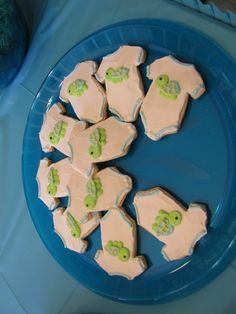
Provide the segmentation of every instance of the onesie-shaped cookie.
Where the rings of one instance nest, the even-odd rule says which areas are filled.
[[[102,244],[103,250],[98,250],[95,256],[96,262],[110,275],[118,275],[126,277],[127,279],[131,280],[143,273],[147,267],[146,262],[143,256],[136,256],[137,239],[136,232],[136,222],[130,217],[127,214],[123,209],[117,209],[112,209],[100,220]]]
[[[60,94],[60,98],[65,102],[70,102],[77,116],[81,120],[85,120],[91,123],[96,123],[106,118],[107,112],[107,106],[106,95],[104,90],[102,86],[97,81],[93,76],[97,69],[97,64],[93,61],[86,61],[76,65],[75,69],[64,79],[61,88]]]
[[[79,128],[75,127],[72,132],[69,142],[69,146],[71,147],[71,154],[72,162],[75,168],[86,176],[90,176],[91,174],[93,163],[108,161],[125,155],[128,151],[130,145],[136,137],[136,129],[134,125],[130,123],[121,122],[117,117],[110,117],[109,118],[94,125],[83,131]]]
[[[141,77],[137,67],[145,61],[145,52],[141,47],[133,46],[122,46],[115,52],[103,58],[95,77],[102,83],[105,81],[109,110],[116,115],[122,120],[127,122],[131,122],[136,120],[141,105],[144,97],[143,86]]]
[[[53,209],[57,207],[59,203],[58,198],[68,196],[68,191],[67,186],[70,179],[72,175],[76,170],[72,166],[69,158],[63,159],[53,164],[49,159],[45,158],[40,161],[40,162],[36,178],[38,185],[38,197],[47,205],[49,209]]]
[[[72,131],[75,125],[76,125],[78,131],[78,129],[82,130],[86,128],[87,124],[85,122],[79,121],[70,117],[63,115],[65,109],[60,103],[56,103],[45,113],[44,117],[44,121],[41,130],[39,134],[41,144],[43,152],[49,152],[54,150],[54,148],[60,151],[65,155],[69,156],[71,152],[68,146],[68,141],[70,137]]]
[[[58,208],[53,212],[53,216],[54,230],[60,237],[63,242],[65,247],[69,249],[79,253],[83,253],[87,249],[88,243],[84,239],[96,229],[99,224],[100,220],[100,213],[93,213],[90,218],[86,223],[82,224],[79,223],[70,212],[69,210],[65,210],[62,208]]]
[[[114,207],[118,207],[122,205],[124,200],[126,196],[130,191],[132,187],[132,182],[129,176],[121,174],[115,167],[109,167],[111,168],[106,168],[94,174],[92,177],[88,178],[82,175],[76,177],[72,177],[68,183],[69,195],[69,209],[71,214],[79,221],[84,221],[84,213],[88,212],[103,211],[108,210]]]
[[[147,67],[147,77],[153,81],[146,95],[141,108],[140,113],[145,130],[146,135],[153,140],[158,140],[166,135],[176,133],[180,126],[184,116],[188,101],[188,95],[196,99],[204,93],[205,89],[203,81],[201,77],[193,65],[182,63],[171,56],[166,56],[153,62],[150,66]]]
[[[83,176],[73,167],[69,158],[63,159],[53,164],[49,159],[45,158],[40,161],[40,162],[36,178],[38,185],[38,196],[48,207],[51,210],[57,207],[60,203],[59,198],[64,197],[70,196],[70,190],[75,189],[75,193],[79,193],[77,192],[80,191],[80,187],[78,184],[81,180],[86,183],[89,180]],[[85,207],[84,210],[80,209],[80,219],[81,223],[86,222],[89,218],[89,213]],[[97,171],[96,167],[93,167],[92,172],[93,173]],[[71,187],[72,183],[75,186]]]
[[[183,258],[193,253],[193,249],[198,240],[200,240],[207,232],[206,226],[207,220],[207,215],[205,206],[201,204],[190,204],[188,210],[185,208],[169,194],[159,187],[150,190],[137,193],[134,200],[134,204],[136,211],[138,224],[166,245],[162,249],[163,256],[168,260],[175,260]]]

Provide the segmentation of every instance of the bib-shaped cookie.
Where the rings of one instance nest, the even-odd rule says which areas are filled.
[[[207,215],[205,205],[191,203],[187,211],[184,207],[168,193],[159,187],[146,191],[138,192],[134,199],[134,205],[136,209],[137,219],[137,223],[166,245],[162,249],[163,256],[168,260],[175,260],[180,259],[192,254],[195,245],[207,232],[206,226],[207,220]]]
[[[79,121],[70,117],[62,114],[65,113],[65,109],[60,103],[56,103],[45,113],[44,117],[44,121],[41,130],[39,134],[41,144],[43,152],[49,152],[54,150],[54,148],[60,151],[67,156],[69,156],[71,152],[68,146],[68,142],[72,131],[75,126],[79,129],[83,130],[87,126],[85,122]]]
[[[76,252],[80,253],[84,253],[87,248],[88,244],[84,239],[96,229],[99,224],[100,220],[100,213],[93,213],[88,221],[81,225],[72,215],[69,210],[64,210],[63,208],[59,208],[53,212],[53,217],[54,229],[63,242],[65,247]]]
[[[130,177],[121,173],[114,167],[109,167],[111,168],[106,168],[94,174],[92,177],[88,178],[81,174],[79,178],[77,177],[72,177],[68,184],[69,194],[69,209],[72,215],[79,221],[84,221],[84,213],[87,212],[104,211],[109,210],[113,207],[117,207],[122,205],[126,196],[130,191],[132,187],[132,182]]]
[[[158,140],[167,135],[175,133],[178,131],[184,116],[186,109],[189,95],[195,99],[201,96],[205,90],[204,84],[202,78],[193,65],[183,63],[179,61],[171,56],[166,56],[153,62],[152,64],[147,67],[147,77],[153,81],[144,99],[140,112],[146,135],[153,140]]]
[[[85,120],[91,123],[96,123],[106,118],[107,112],[107,104],[105,91],[99,82],[93,76],[97,69],[97,64],[93,61],[85,61],[77,64],[75,68],[63,81],[60,92],[60,98],[65,102],[70,102],[77,116],[81,120]]]
[[[121,122],[117,117],[109,117],[109,118],[82,131],[80,129],[74,128],[71,134],[69,145],[71,149],[71,154],[72,162],[75,168],[86,176],[91,176],[92,164],[111,160],[123,156],[127,153],[131,143],[136,137],[136,129],[134,125],[130,123]]]
[[[143,256],[136,256],[137,239],[136,230],[136,222],[130,217],[127,214],[123,209],[117,209],[112,209],[100,220],[102,244],[102,250],[98,250],[95,256],[96,262],[110,275],[119,275],[131,280],[143,273],[147,267],[146,262]]]
[[[141,47],[133,46],[122,46],[115,52],[103,58],[95,77],[102,83],[105,81],[108,105],[109,105],[109,110],[116,115],[122,120],[127,122],[131,122],[136,120],[141,105],[144,97],[143,86],[142,80],[139,71],[137,67],[145,61],[145,52]]]

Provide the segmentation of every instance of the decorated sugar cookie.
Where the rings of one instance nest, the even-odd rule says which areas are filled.
[[[107,110],[107,105],[106,96],[105,92],[103,88],[99,83],[93,76],[96,71],[97,67],[96,63],[93,61],[86,61],[80,63],[76,65],[75,69],[65,78],[62,84],[60,94],[60,98],[65,102],[70,102],[77,116],[80,120],[84,120],[92,123],[96,123],[106,118]]]
[[[77,221],[75,217],[71,214],[69,210],[65,210],[62,208],[58,208],[53,213],[53,218],[54,228],[55,232],[59,235],[65,246],[67,248],[76,252],[80,253],[84,253],[88,246],[88,242],[84,240],[87,236],[93,232],[98,226],[100,221],[100,213],[95,213],[91,214],[90,218],[83,224]]]
[[[144,97],[143,86],[141,77],[137,67],[145,61],[145,52],[141,47],[133,46],[122,46],[115,52],[103,58],[103,59],[96,74],[96,78],[103,83],[105,82],[108,102],[110,111],[116,115],[122,120],[127,122],[131,122],[136,120],[141,105]]]
[[[36,179],[38,184],[38,196],[47,206],[51,210],[56,208],[60,203],[60,198],[65,197],[70,197],[71,184],[74,184],[75,190],[75,194],[80,188],[77,184],[82,180],[85,185],[88,179],[83,176],[73,167],[69,158],[66,158],[54,163],[52,163],[50,159],[45,158],[40,161]],[[80,209],[80,222],[82,223],[86,222],[89,218],[89,212],[85,209]],[[92,172],[93,174],[97,171],[96,167],[93,167]]]
[[[60,151],[67,156],[70,156],[71,151],[68,146],[68,142],[72,131],[76,124],[77,129],[83,130],[87,126],[85,122],[79,121],[63,114],[65,113],[65,109],[60,103],[56,103],[47,111],[44,117],[44,121],[41,130],[39,134],[41,144],[43,152],[50,152],[55,148]]]
[[[131,280],[143,273],[147,267],[146,262],[143,256],[137,256],[136,247],[137,247],[136,224],[132,218],[128,216],[124,209],[120,209],[116,208],[109,211],[100,221],[101,228],[102,250],[98,250],[95,257],[96,262],[110,275],[119,275]]]
[[[129,176],[125,175],[121,173],[114,167],[110,167],[102,170],[93,174],[90,178],[88,178],[80,174],[80,176],[72,177],[68,183],[69,195],[69,204],[68,208],[72,215],[79,221],[84,222],[84,213],[109,210],[114,207],[117,207],[122,205],[126,196],[130,191],[132,187],[132,182]]]
[[[82,131],[78,128],[74,128],[69,141],[69,145],[71,149],[72,162],[75,168],[86,176],[90,176],[91,174],[93,164],[111,160],[123,156],[128,152],[130,145],[136,137],[136,129],[134,125],[130,123],[121,122],[117,117],[109,117],[109,118]]]
[[[168,260],[175,260],[180,259],[192,254],[195,245],[207,232],[206,226],[207,220],[207,215],[205,205],[192,203],[187,210],[172,196],[161,188],[158,187],[147,191],[138,192],[134,199],[134,205],[136,209],[137,219],[138,224],[148,231],[155,237],[165,244],[162,250],[163,256]]]
[[[147,77],[153,81],[144,99],[140,112],[146,135],[153,140],[157,140],[169,134],[176,133],[179,129],[183,119],[188,102],[189,95],[196,100],[198,98],[204,93],[205,89],[202,78],[193,65],[183,63],[179,61],[171,56],[166,56],[153,62],[152,64],[147,67]]]
[[[59,197],[63,197],[68,196],[68,191],[67,186],[70,178],[75,171],[71,165],[70,160],[66,158],[55,163],[52,163],[49,159],[45,158],[40,161],[36,179],[38,184],[38,196],[50,209],[54,209],[59,203]]]

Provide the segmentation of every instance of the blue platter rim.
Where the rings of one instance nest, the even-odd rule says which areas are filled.
[[[100,290],[91,288],[91,286],[85,282],[81,282],[83,286],[102,296],[106,297],[113,300],[133,304],[138,304],[143,305],[148,304],[161,303],[174,300],[188,295],[201,288],[217,277],[232,261],[236,255],[236,243],[235,239],[236,235],[236,225],[234,225],[229,234],[231,240],[223,254],[217,261],[204,275],[199,277],[191,282],[191,285],[185,286],[169,294],[156,296],[156,298],[151,298],[147,296],[144,298],[130,298],[122,299],[117,296],[110,295],[102,293]],[[210,48],[214,48],[219,55],[225,56],[226,62],[232,64],[232,68],[236,69],[236,62],[224,49],[207,36],[196,30],[181,23],[176,23],[165,20],[143,19],[137,19],[133,20],[130,20],[117,23],[107,26],[91,34],[82,40],[69,50],[55,65],[53,69],[57,66],[64,57],[77,46],[84,42],[91,37],[104,31],[127,25],[150,25],[157,26],[168,29],[177,29],[181,32],[191,36],[200,42],[207,43]],[[33,213],[28,195],[27,179],[24,172],[24,167],[26,155],[24,152],[24,147],[26,147],[28,126],[27,127],[31,112],[29,112],[24,135],[23,146],[22,166],[23,176],[23,182],[26,199],[31,218],[40,237],[46,247],[51,254],[57,261],[71,276],[75,278],[75,274],[68,269],[50,248],[46,240],[42,234]],[[236,113],[234,108],[230,108],[233,121],[235,119]],[[49,74],[42,84],[39,89],[40,90],[50,77],[51,70]],[[232,195],[236,194],[236,191],[229,191]],[[37,98],[33,101],[32,108],[37,100]],[[232,80],[236,81],[233,77],[232,73],[230,73]],[[235,208],[234,203],[231,207],[232,211]],[[235,173],[234,175],[234,183],[235,181]],[[233,195],[233,200],[236,198]]]

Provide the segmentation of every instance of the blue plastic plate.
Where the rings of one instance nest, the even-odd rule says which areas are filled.
[[[115,300],[132,303],[144,304],[168,301],[189,294],[206,284],[219,274],[235,257],[236,249],[235,237],[236,231],[236,189],[235,172],[236,162],[236,69],[236,65],[231,57],[208,38],[182,25],[165,21],[149,20],[136,20],[111,26],[94,33],[70,50],[55,66],[41,87],[30,111],[25,132],[23,148],[23,175],[25,192],[31,217],[45,245],[58,262],[81,284],[99,294]],[[137,191],[159,186],[165,187],[176,195],[186,204],[193,202],[207,203],[209,210],[209,219],[208,234],[200,241],[191,257],[173,262],[165,261],[161,254],[162,243],[157,240],[141,228],[138,228],[138,252],[146,257],[149,267],[141,276],[132,281],[118,276],[110,277],[99,267],[93,259],[97,249],[101,248],[100,231],[99,227],[89,238],[90,245],[87,252],[81,255],[65,249],[59,237],[54,233],[51,213],[37,197],[38,191],[35,178],[39,162],[45,155],[42,151],[38,136],[43,120],[43,115],[49,107],[59,99],[59,86],[64,77],[69,74],[78,62],[90,59],[100,61],[103,56],[116,50],[119,46],[124,44],[139,45],[147,50],[147,62],[141,67],[146,91],[150,83],[145,77],[145,67],[155,59],[170,54],[185,62],[194,64],[201,74],[206,84],[207,92],[199,99],[194,101],[190,100],[187,112],[180,132],[156,142],[149,140],[145,135],[140,119],[137,122],[139,136],[132,146],[130,153],[126,156],[106,164],[116,165],[121,171],[128,174],[133,178],[134,188],[127,198],[124,205],[131,216],[136,217],[132,201]],[[56,152],[46,155],[54,160],[62,158],[61,154]],[[67,105],[69,115],[73,115],[71,107]]]

